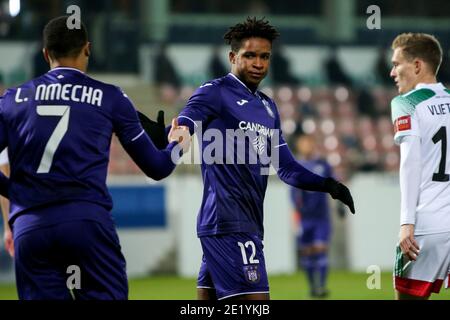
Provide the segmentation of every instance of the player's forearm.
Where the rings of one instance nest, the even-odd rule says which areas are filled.
[[[401,208],[400,221],[400,225],[409,224],[415,224],[416,211],[419,195],[421,176],[421,165],[420,138],[416,136],[407,136],[402,139],[400,146],[401,160],[400,171]]]
[[[284,182],[292,186],[306,190],[313,191],[318,191],[327,192],[324,178],[318,175],[313,173],[305,168],[297,162],[289,149],[286,144],[284,144],[282,139],[282,146],[278,148],[278,154],[279,164],[277,169],[277,173],[280,179]]]
[[[0,195],[0,200],[2,215],[3,219],[4,231],[6,231],[10,230],[9,223],[8,225],[9,216],[8,211],[9,213],[9,202],[5,197],[1,196]]]
[[[284,182],[292,186],[306,190],[312,191],[316,191],[327,192],[325,184],[325,178],[313,173],[302,166],[295,160],[279,168],[277,173],[280,179]]]
[[[170,143],[164,150],[158,150],[154,145],[146,134],[144,134],[134,141],[124,145],[124,148],[133,160],[144,173],[149,177],[155,180],[160,180],[170,175],[176,166],[176,162],[180,155],[175,156],[176,159],[172,159],[172,151],[177,144],[176,142]]]
[[[0,195],[4,196],[5,198],[9,198],[9,180],[1,171],[0,174]]]
[[[9,215],[9,200],[3,196],[0,196],[0,202],[3,220],[4,230],[5,232],[10,230],[9,223],[8,225]],[[6,163],[0,166],[0,171],[6,178],[10,175],[10,171],[9,164]]]

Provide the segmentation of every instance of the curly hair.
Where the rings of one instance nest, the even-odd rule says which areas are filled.
[[[240,49],[242,44],[242,40],[247,39],[253,37],[257,37],[269,40],[271,44],[279,35],[280,35],[278,31],[271,25],[269,23],[264,17],[258,20],[256,17],[248,17],[245,21],[237,24],[229,28],[228,32],[223,37],[227,44],[231,45],[232,51],[236,52]]]

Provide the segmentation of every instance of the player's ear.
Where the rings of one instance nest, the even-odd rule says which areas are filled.
[[[42,51],[44,58],[47,63],[50,63],[50,59],[48,50],[47,48],[43,48]]]
[[[235,64],[236,54],[234,51],[230,51],[229,54],[229,60],[231,64]]]
[[[88,41],[83,49],[84,53],[84,54],[86,57],[90,57],[91,53],[91,43],[89,42]]]
[[[423,67],[423,61],[422,61],[419,59],[415,59],[414,62],[415,74],[419,74],[421,70]]]

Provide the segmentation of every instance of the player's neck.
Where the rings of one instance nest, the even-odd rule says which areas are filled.
[[[414,87],[415,87],[419,84],[433,84],[437,83],[437,80],[435,76],[434,75],[426,74],[418,79]]]
[[[236,79],[237,79],[246,87],[254,94],[257,90],[258,86],[247,83],[242,79],[241,78],[237,73],[232,70],[231,73]]]
[[[85,73],[87,70],[87,66],[82,62],[76,59],[58,59],[60,60],[55,60],[50,63],[50,69],[59,68],[63,67],[77,69]]]
[[[254,85],[246,84],[246,86],[250,89],[253,94],[255,94],[255,93],[257,90],[258,86]]]

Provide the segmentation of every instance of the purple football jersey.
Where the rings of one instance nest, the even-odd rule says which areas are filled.
[[[156,158],[163,152],[157,151],[142,128],[133,105],[120,88],[93,79],[77,69],[59,67],[16,88],[8,89],[0,101],[0,150],[7,147],[11,168],[9,194],[11,203],[10,216],[10,224],[16,216],[33,208],[70,201],[86,201],[100,205],[109,211],[112,206],[112,201],[106,185],[106,180],[112,134],[115,133],[128,152],[145,155],[138,164],[142,169],[151,157]],[[165,155],[164,161],[169,173],[175,166],[170,160],[170,155]],[[145,150],[132,150],[140,143],[146,143]],[[134,155],[135,162],[139,156]]]
[[[306,170],[296,162],[282,136],[280,128],[280,119],[275,102],[260,91],[253,92],[232,73],[204,84],[196,90],[178,117],[179,124],[187,126],[202,137],[199,141],[203,159],[201,167],[204,185],[203,198],[197,221],[198,236],[202,236],[236,232],[247,232],[263,236],[263,204],[269,175],[261,173],[272,164],[277,169],[278,176],[286,183],[300,187],[316,189],[322,188],[324,179]],[[216,140],[210,136],[215,132],[219,132],[226,142],[222,148],[215,148],[214,152],[209,152]],[[265,162],[259,156],[265,152],[270,156],[274,151],[278,153],[279,163]],[[231,139],[227,131],[250,133],[250,138],[245,140]],[[204,157],[211,154],[221,161],[211,163]]]

